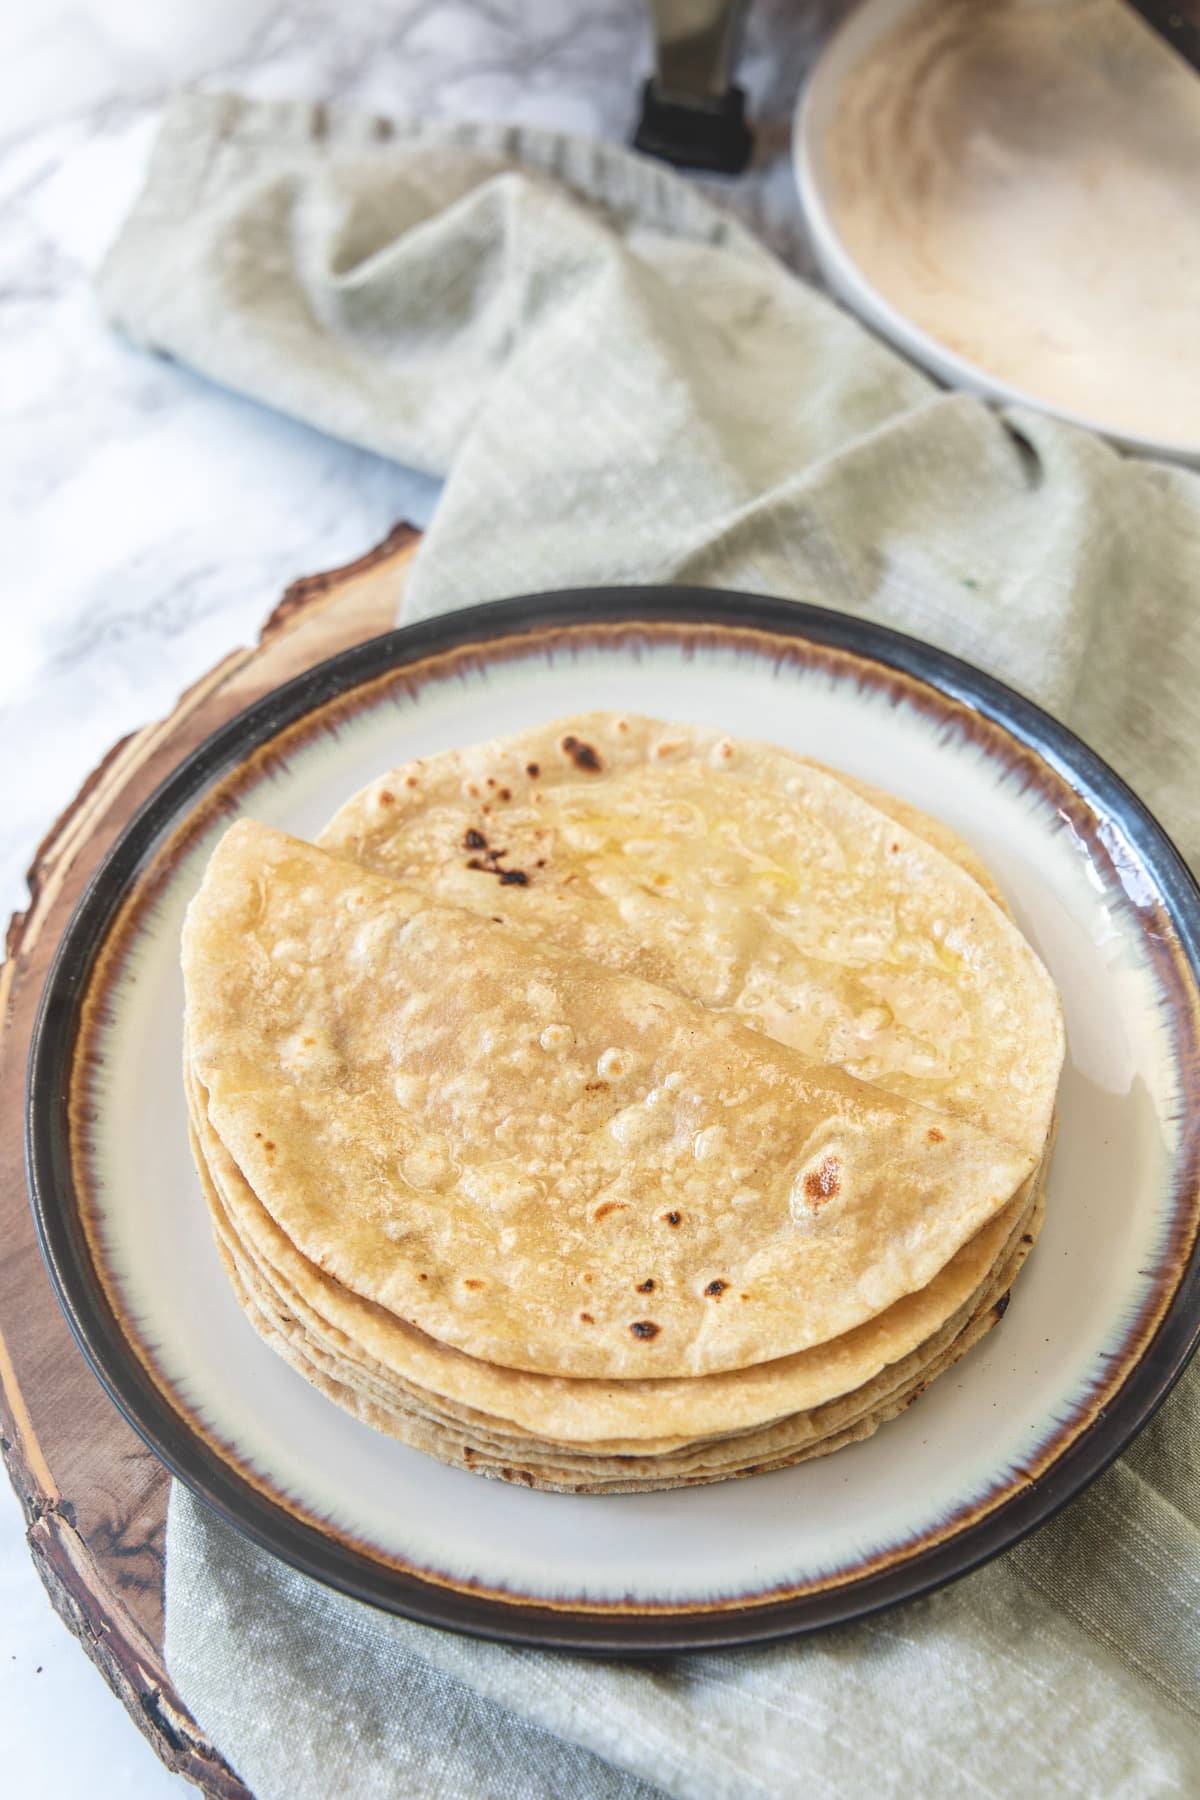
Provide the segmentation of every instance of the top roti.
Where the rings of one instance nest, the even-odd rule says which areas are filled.
[[[873,804],[867,792],[794,755],[704,728],[598,712],[396,768],[346,803],[321,836],[322,846],[420,889],[674,990],[815,1059],[971,1123],[1039,1157],[1047,1137],[1065,1049],[1060,1002],[1048,973],[1014,924],[968,872],[936,845],[937,825]]]
[[[299,1250],[335,1280],[449,1345],[508,1368],[619,1379],[698,1374],[747,1366],[830,1341],[925,1285],[1031,1174],[1036,1156],[807,1059],[673,993],[379,877],[266,827],[246,822],[231,829],[213,856],[184,928],[184,972],[192,1062],[215,1130],[263,1205]]]

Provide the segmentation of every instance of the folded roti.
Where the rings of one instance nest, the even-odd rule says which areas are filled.
[[[192,1054],[213,1127],[267,1210],[303,1254],[350,1289],[449,1345],[512,1369],[616,1379],[703,1374],[789,1355],[843,1334],[926,1284],[1032,1173],[1038,1157],[819,1064],[670,992],[387,881],[259,824],[235,825],[215,852],[184,929],[184,970]]]
[[[322,846],[438,898],[503,921],[604,964],[648,978],[824,1063],[969,1122],[1039,1157],[1048,1133],[1064,1052],[1061,1006],[1049,974],[1000,905],[985,871],[944,826],[795,755],[705,728],[597,712],[403,765],[371,784],[341,809],[319,839]]]

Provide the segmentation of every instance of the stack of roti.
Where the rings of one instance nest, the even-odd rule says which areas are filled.
[[[1039,1227],[1064,1042],[1058,995],[978,859],[945,828],[896,801],[794,755],[699,728],[599,713],[395,769],[348,802],[313,846],[248,820],[231,828],[214,854],[185,926],[186,1086],[196,1162],[229,1278],[257,1331],[320,1390],[364,1421],[445,1462],[534,1487],[615,1493],[708,1482],[781,1467],[860,1439],[902,1409],[995,1323]]]

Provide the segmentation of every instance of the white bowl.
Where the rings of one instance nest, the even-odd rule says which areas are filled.
[[[820,56],[797,108],[793,138],[794,169],[816,259],[828,288],[879,333],[945,383],[1003,402],[1026,405],[1101,434],[1123,449],[1200,466],[1200,440],[1189,442],[1159,439],[1120,429],[1105,417],[1077,412],[1016,386],[954,352],[914,322],[869,281],[840,236],[833,209],[827,158],[828,138],[846,80],[854,69],[923,0],[863,0]]]

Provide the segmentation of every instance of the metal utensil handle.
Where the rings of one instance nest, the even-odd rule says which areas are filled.
[[[634,139],[637,148],[682,166],[738,173],[748,161],[753,143],[745,121],[745,93],[731,81],[744,9],[744,0],[651,0],[656,46],[656,73],[644,87],[642,116]]]

